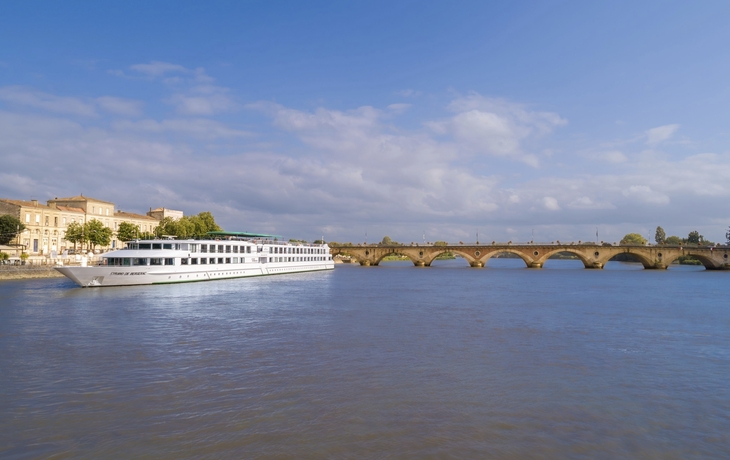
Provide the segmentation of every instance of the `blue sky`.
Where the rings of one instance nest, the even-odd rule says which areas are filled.
[[[149,207],[166,206],[191,214],[210,209],[226,229],[272,232],[290,237],[344,241],[377,240],[386,234],[399,241],[433,240],[473,241],[477,227],[482,240],[542,241],[595,239],[618,240],[628,231],[652,235],[657,224],[682,237],[695,228],[711,240],[721,241],[730,222],[729,89],[730,3],[714,2],[177,2],[2,2],[0,14],[0,197],[42,200],[81,193],[115,202],[120,210],[143,212]]]

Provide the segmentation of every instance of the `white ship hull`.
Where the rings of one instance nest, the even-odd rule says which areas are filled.
[[[77,267],[56,267],[56,270],[83,287],[121,286],[178,283],[205,281],[260,276],[317,271],[334,269],[334,261],[316,262],[271,263],[265,264],[241,264],[221,266],[204,266],[152,267],[148,266],[140,267],[119,267],[99,266]]]
[[[273,241],[231,239],[173,241],[169,240],[143,240],[128,243],[127,248],[103,254],[101,265],[74,267],[56,267],[56,270],[83,287],[121,286],[194,282],[327,270],[334,269],[334,262],[325,244],[290,243]]]

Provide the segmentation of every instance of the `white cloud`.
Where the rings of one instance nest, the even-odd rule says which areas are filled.
[[[627,161],[627,157],[622,152],[617,150],[602,152],[596,155],[598,159],[605,162],[617,164],[619,163],[623,163]]]
[[[650,129],[645,132],[647,140],[646,139],[646,144],[650,145],[654,145],[662,142],[672,137],[674,133],[680,126],[679,124],[672,124],[668,125],[665,125]]]
[[[448,105],[449,110],[457,113],[451,119],[425,123],[434,132],[441,135],[450,134],[459,146],[472,152],[497,156],[510,157],[534,167],[540,166],[538,156],[524,151],[523,143],[530,138],[550,133],[556,127],[568,123],[556,114],[549,112],[534,112],[526,110],[524,106],[503,100],[486,98],[476,93],[472,93],[465,97],[457,98]]]
[[[551,211],[556,211],[561,209],[556,198],[552,197],[544,197],[543,200],[543,204],[545,208]]]
[[[647,204],[657,204],[664,205],[670,202],[669,196],[654,190],[650,187],[646,185],[633,185],[622,191],[624,196],[634,199]]]
[[[114,128],[121,131],[133,131],[151,133],[173,132],[198,138],[203,139],[234,138],[250,137],[253,133],[231,128],[222,123],[216,121],[205,119],[182,119],[164,120],[160,122],[148,119],[135,122],[127,121],[120,121],[113,124]]]
[[[585,210],[615,209],[616,208],[612,203],[608,202],[597,202],[586,196],[582,196],[569,203],[568,207],[572,209]]]
[[[140,101],[108,96],[96,98],[96,103],[104,110],[116,114],[130,116],[138,116],[142,114],[142,108],[144,104]]]
[[[398,114],[404,113],[406,111],[412,106],[412,104],[402,103],[393,103],[395,104],[391,104],[386,108],[392,112]]]
[[[404,97],[417,97],[421,95],[422,93],[421,91],[417,91],[412,89],[404,89],[406,90],[402,90],[395,92],[395,94]]]
[[[140,73],[153,77],[160,77],[167,73],[187,73],[188,69],[181,65],[158,61],[152,61],[147,64],[137,64],[130,66],[131,69]]]
[[[27,88],[20,86],[8,86],[0,88],[0,100],[16,105],[36,108],[52,112],[91,117],[97,115],[93,104],[86,102],[79,98],[58,96]]]

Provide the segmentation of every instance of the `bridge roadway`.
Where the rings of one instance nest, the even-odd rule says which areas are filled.
[[[622,254],[630,254],[640,261],[645,269],[665,269],[680,256],[692,256],[699,260],[708,270],[730,270],[730,246],[715,247],[679,246],[658,245],[654,246],[626,245],[571,244],[506,244],[495,243],[478,245],[463,244],[443,246],[425,245],[383,245],[331,246],[330,251],[333,256],[338,255],[350,256],[363,266],[377,266],[384,257],[391,255],[407,256],[417,267],[428,267],[439,255],[449,252],[464,258],[474,267],[483,267],[490,258],[501,253],[510,253],[519,256],[529,268],[542,268],[545,262],[552,256],[559,253],[567,253],[577,256],[587,269],[600,269],[615,256]]]

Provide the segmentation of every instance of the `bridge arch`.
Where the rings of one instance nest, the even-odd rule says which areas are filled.
[[[667,267],[680,257],[684,255],[688,255],[700,261],[706,270],[710,270],[715,269],[722,268],[722,265],[719,265],[714,261],[708,257],[700,254],[686,254],[677,253],[673,254],[667,254],[663,259]]]
[[[622,254],[630,254],[642,264],[645,269],[666,268],[666,264],[664,264],[658,260],[652,259],[638,251],[628,248],[619,252],[610,252],[605,256],[599,259],[599,263],[603,266],[610,261],[615,257]]]
[[[543,266],[551,256],[561,253],[568,253],[577,256],[581,261],[584,265],[585,268],[595,268],[594,260],[589,259],[585,254],[575,249],[569,248],[558,248],[541,254],[536,250],[539,256],[536,261],[538,263]]]
[[[516,255],[525,263],[528,268],[534,265],[534,259],[527,258],[524,253],[515,249],[507,248],[501,248],[494,250],[490,250],[484,249],[487,251],[486,254],[480,254],[478,260],[483,266],[487,263],[489,259],[493,258],[495,255],[503,253],[508,253]]]
[[[376,256],[372,260],[371,265],[379,265],[382,260],[386,257],[392,255],[401,256],[406,257],[414,263],[414,265],[419,265],[419,260],[424,260],[415,258],[410,254],[406,251],[399,251],[394,249],[392,250],[378,251]]]

